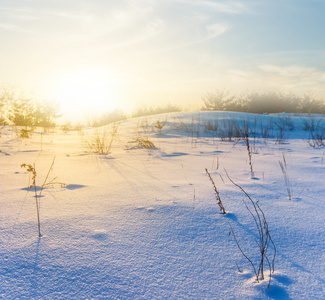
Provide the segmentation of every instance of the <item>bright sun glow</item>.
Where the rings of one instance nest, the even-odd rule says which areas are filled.
[[[62,112],[66,115],[78,118],[87,115],[101,113],[115,109],[119,106],[118,100],[117,89],[118,80],[109,69],[97,68],[93,68],[91,69],[83,69],[62,75],[57,78],[53,87],[53,95],[60,103]]]

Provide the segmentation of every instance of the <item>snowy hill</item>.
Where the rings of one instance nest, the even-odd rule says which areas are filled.
[[[29,133],[30,138],[20,138],[20,128],[2,127],[0,142],[0,195],[0,299],[325,299],[325,273],[324,256],[325,210],[324,191],[325,165],[322,139],[325,134],[323,117],[319,115],[261,115],[221,112],[192,112],[157,115],[128,120],[97,129],[85,129],[65,133],[59,130],[44,133],[37,129]],[[264,271],[265,279],[257,281],[251,264],[240,251],[238,245],[256,267],[259,263],[259,233],[253,217],[254,207],[249,211],[244,204],[252,205],[244,193],[227,178],[226,171],[232,180],[243,188],[264,213],[276,250],[275,264],[269,288],[269,267],[266,261]],[[34,191],[30,172],[20,166],[24,163],[34,165],[36,173],[37,199]],[[205,170],[210,173],[226,211],[225,215],[220,213],[214,188]],[[42,236],[38,237],[36,199],[39,201],[40,228]],[[271,242],[267,249],[268,258],[272,261],[275,251]],[[246,127],[248,134],[248,145],[242,137]],[[95,153],[102,145],[108,154]]]

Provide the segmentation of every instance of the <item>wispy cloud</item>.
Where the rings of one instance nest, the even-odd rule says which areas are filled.
[[[325,71],[315,68],[311,67],[307,67],[296,65],[289,66],[267,65],[261,65],[260,68],[262,71],[263,76],[269,78],[274,84],[287,89],[295,91],[313,91],[324,96],[324,91],[323,87],[325,84]]]
[[[206,40],[207,39],[212,39],[218,36],[223,34],[227,31],[228,27],[228,26],[224,24],[216,23],[217,24],[213,24],[206,26],[207,34]]]
[[[279,76],[283,78],[295,78],[293,79],[302,78],[307,78],[316,77],[320,79],[321,80],[325,81],[325,72],[311,67],[302,67],[297,65],[289,66],[281,66],[275,65],[265,64],[258,67],[265,73],[267,73],[273,76]]]
[[[315,44],[306,44],[313,49],[320,49],[318,54],[314,55],[302,42],[285,38],[280,31],[281,26],[269,20],[277,20],[279,9],[275,4],[265,6],[267,0],[165,0],[161,1],[153,0],[102,0],[84,1],[76,0],[62,1],[24,0],[0,1],[0,32],[0,42],[2,46],[2,65],[6,63],[5,57],[18,57],[23,62],[33,61],[35,72],[43,66],[48,64],[55,72],[70,65],[105,65],[135,77],[151,78],[150,85],[168,82],[172,84],[182,84],[184,90],[188,89],[189,83],[203,91],[218,84],[231,89],[257,89],[261,87],[268,89],[300,90],[305,89],[321,91],[325,83],[325,72],[316,67],[325,59],[321,39],[312,38],[312,34],[304,40],[309,42],[313,39]],[[14,48],[18,43],[29,45],[28,50]],[[16,71],[12,74],[22,74],[22,71]],[[269,12],[269,6],[274,10]]]
[[[244,12],[246,9],[246,7],[242,2],[226,1],[222,3],[223,2],[207,1],[203,1],[199,3],[201,4],[200,5],[206,6],[214,10],[225,13],[238,14]]]
[[[0,11],[9,13],[9,12],[13,13],[11,12],[16,12],[17,14],[17,12],[21,13],[32,12],[32,10],[26,9],[21,7],[17,7],[13,8],[9,7],[0,6]]]
[[[194,36],[189,39],[173,39],[170,43],[165,45],[161,47],[157,47],[143,48],[140,51],[143,55],[164,53],[171,52],[182,49],[190,48],[195,45],[206,42],[215,38],[223,34],[228,30],[228,26],[224,24],[214,24],[206,26],[204,35]],[[100,52],[112,50],[128,46],[135,45],[138,43],[143,42],[152,38],[157,35],[163,31],[161,26],[156,27],[156,25],[148,24],[146,30],[141,34],[139,33],[134,37],[124,41],[125,42],[118,43],[101,48]]]
[[[111,1],[98,1],[86,4],[75,1],[69,2],[69,6],[57,5],[51,5],[47,6],[40,2],[41,6],[36,5],[32,8],[24,7],[22,0],[19,6],[0,6],[0,14],[7,14],[2,23],[1,29],[32,34],[47,35],[60,41],[94,41],[102,37],[100,48],[112,49],[145,41],[165,32],[165,41],[169,44],[168,48],[184,47],[212,39],[222,34],[227,30],[228,26],[218,23],[212,24],[206,13],[196,9],[198,4],[194,1],[178,0],[193,7],[183,11],[175,10],[173,2],[156,3],[146,0],[135,2],[125,0],[122,6]],[[241,8],[238,2],[222,3],[217,3],[210,1],[202,1],[199,6],[207,8],[211,6],[219,11],[228,12],[238,12]]]
[[[193,46],[193,45],[202,43],[213,39],[223,34],[227,31],[229,27],[227,25],[219,23],[215,23],[217,24],[206,25],[204,34],[200,35],[201,36],[194,37],[190,40],[186,42],[185,43],[181,41],[177,43],[178,42],[176,42],[174,47],[167,48],[168,51]]]
[[[128,35],[121,40],[116,37],[114,38],[115,42],[113,43],[104,43],[100,46],[96,48],[95,52],[100,52],[112,50],[120,48],[128,47],[148,40],[154,37],[160,33],[165,29],[165,22],[159,18],[148,23],[141,27],[141,30],[137,31],[137,33]]]
[[[47,35],[45,34],[43,34],[37,31],[30,30],[23,27],[11,24],[4,23],[0,23],[0,27],[1,29],[13,32],[20,33],[28,34],[37,36],[44,37]]]
[[[184,0],[179,0],[177,1],[186,4],[190,4],[198,7],[205,8],[222,13],[233,14],[239,14],[244,12],[248,10],[247,6],[242,3],[243,2],[235,1],[217,1],[219,2],[213,1],[204,1]]]

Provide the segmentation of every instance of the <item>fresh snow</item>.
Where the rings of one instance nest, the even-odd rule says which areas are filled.
[[[0,299],[325,299],[325,258],[324,254],[325,204],[324,198],[325,158],[323,148],[311,148],[307,142],[309,134],[304,128],[304,123],[313,120],[322,122],[322,116],[290,115],[261,115],[219,112],[193,112],[157,115],[121,121],[109,155],[85,153],[85,145],[98,129],[86,129],[64,133],[58,130],[41,134],[41,129],[36,129],[29,139],[18,138],[19,128],[2,127],[0,142],[0,196]],[[258,264],[257,232],[254,220],[242,201],[249,203],[243,192],[228,180],[226,170],[233,181],[240,185],[264,211],[276,249],[275,271],[268,289],[268,269],[265,265],[265,280],[257,283],[251,265],[240,252],[230,231],[230,224],[243,251],[254,263]],[[221,134],[207,128],[207,123],[214,124],[216,119],[220,126],[235,119],[240,125],[244,121],[250,125],[254,179],[251,175],[246,145],[235,137],[230,141],[219,138]],[[42,237],[38,237],[37,220],[34,191],[29,189],[30,175],[20,164],[35,164],[37,186],[41,187],[55,156],[55,162],[48,178],[67,184],[63,188],[58,184],[46,186],[40,198],[40,216]],[[213,187],[204,169],[209,170],[228,214],[221,215],[216,201]],[[289,201],[283,174],[279,164],[285,156],[292,195]],[[133,140],[143,136],[155,144],[156,149],[140,149]],[[268,139],[260,138],[261,128],[267,124],[271,126]],[[279,142],[279,124],[287,120],[289,125],[284,128],[284,138]],[[158,120],[166,123],[160,132],[155,126]],[[274,249],[269,245],[270,259]]]

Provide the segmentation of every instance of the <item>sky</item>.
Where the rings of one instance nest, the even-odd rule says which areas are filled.
[[[236,1],[163,0],[118,0],[87,0],[0,0],[0,87],[10,86],[28,93],[32,93],[34,97],[59,102],[63,113],[67,116],[80,116],[90,112],[97,113],[119,108],[129,112],[140,106],[152,106],[174,104],[187,108],[199,108],[202,104],[202,96],[216,90],[228,90],[233,94],[247,93],[253,91],[277,91],[300,94],[311,93],[318,97],[325,97],[325,41],[324,37],[325,19],[325,0],[276,0],[270,1],[258,0]]]

